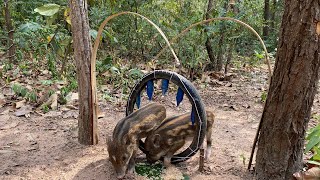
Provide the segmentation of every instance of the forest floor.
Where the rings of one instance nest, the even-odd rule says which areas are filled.
[[[125,107],[102,101],[100,107],[104,115],[103,118],[98,119],[99,135],[99,144],[92,146],[85,146],[78,143],[77,138],[77,120],[78,112],[77,108],[60,108],[56,111],[50,111],[44,114],[36,113],[32,110],[28,116],[17,117],[17,111],[10,105],[5,105],[0,108],[0,179],[68,179],[82,180],[95,179],[99,180],[112,179],[116,177],[111,163],[107,160],[108,156],[106,145],[106,137],[112,134],[113,129],[118,121],[125,116]],[[205,163],[205,173],[198,172],[199,153],[187,161],[164,171],[162,177],[166,179],[180,179],[184,173],[192,179],[216,179],[223,180],[250,179],[254,178],[251,172],[247,171],[248,162],[253,142],[261,116],[263,108],[261,97],[267,86],[267,73],[266,68],[256,68],[255,70],[241,71],[234,71],[235,77],[230,81],[221,81],[210,79],[205,87],[203,82],[195,83],[207,108],[214,109],[216,117],[212,136],[213,140],[213,150],[209,161]],[[189,110],[183,106],[178,109],[174,106],[174,96],[168,96],[165,102],[172,114]],[[319,113],[319,97],[317,95],[312,113]],[[135,179],[145,179],[141,175]]]

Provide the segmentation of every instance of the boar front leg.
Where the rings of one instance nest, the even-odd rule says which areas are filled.
[[[133,153],[130,159],[128,164],[127,171],[129,174],[134,174],[135,170],[135,162],[136,152],[133,152]]]
[[[185,140],[179,140],[175,142],[174,143],[170,148],[170,149],[167,153],[164,158],[164,164],[166,168],[167,166],[167,168],[171,166],[171,159],[176,151],[177,151],[185,144]]]

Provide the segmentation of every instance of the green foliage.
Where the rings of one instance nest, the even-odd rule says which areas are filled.
[[[31,90],[31,91],[24,87],[20,84],[15,83],[15,84],[12,85],[12,89],[14,93],[18,96],[20,96],[26,98],[26,100],[30,101],[31,102],[37,102],[37,92],[35,90]]]
[[[310,160],[312,164],[312,160],[314,162],[315,162],[320,163],[320,122],[318,125],[310,129],[307,134],[306,139],[307,143],[305,149],[305,153],[306,153],[310,151],[314,154]],[[320,120],[320,115],[317,115],[317,114],[312,117],[315,119]]]
[[[33,102],[37,102],[37,94],[35,90],[28,92],[26,96],[27,100]]]
[[[50,108],[49,105],[45,105],[47,104],[41,106],[43,112],[45,113],[49,112]]]
[[[264,103],[265,101],[266,103],[267,96],[267,92],[265,91],[263,91],[261,95],[260,101]]]
[[[37,1],[21,0],[19,1],[10,1],[10,11],[15,29],[14,40],[16,47],[16,58],[19,64],[18,69],[26,76],[32,73],[38,73],[44,70],[48,70],[52,79],[42,83],[49,85],[58,79],[68,80],[69,84],[61,89],[61,96],[64,97],[70,92],[77,89],[74,60],[72,56],[72,40],[70,26],[70,11],[65,0],[41,0]],[[134,81],[142,76],[141,64],[148,66],[149,61],[165,46],[164,40],[150,24],[138,17],[126,15],[115,18],[109,22],[102,33],[101,44],[98,51],[97,68],[99,83],[112,85],[117,94],[121,93],[125,97]],[[184,68],[200,71],[209,63],[205,43],[208,37],[212,38],[211,44],[214,51],[214,56],[217,60],[220,53],[225,62],[227,51],[233,51],[239,59],[232,58],[234,65],[240,67],[244,64],[254,65],[263,61],[264,55],[258,40],[254,35],[241,26],[231,22],[216,21],[211,23],[195,27],[172,45]],[[97,36],[97,31],[102,21],[110,15],[122,11],[130,11],[139,13],[149,18],[162,29],[170,40],[184,29],[193,24],[204,19],[207,6],[207,0],[182,1],[170,0],[163,1],[159,0],[153,1],[143,0],[139,1],[133,0],[88,0],[89,6],[88,10],[90,26],[90,35],[94,41]],[[237,14],[227,7],[226,1],[217,0],[209,14],[212,18],[224,16],[232,17],[246,22],[261,34],[263,24],[263,0],[244,0],[236,4]],[[169,69],[173,67],[173,57],[168,49],[156,62],[156,68]],[[274,23],[276,28],[271,30],[270,37],[266,40],[268,49],[275,50],[276,39],[280,20],[277,15]],[[7,38],[4,17],[0,15],[0,50],[5,51]],[[6,63],[0,75],[13,69],[13,64]],[[281,14],[283,6],[279,1],[275,15]],[[109,91],[103,95],[105,99],[111,100],[112,95]],[[265,102],[266,94],[262,93],[261,100]],[[230,44],[234,44],[234,48],[229,50]],[[6,82],[8,83],[12,80],[7,76]],[[225,36],[221,41],[221,35]],[[30,99],[36,98],[30,95]]]
[[[18,96],[25,97],[29,91],[28,90],[28,89],[19,84],[13,84],[12,87],[13,92]]]
[[[142,176],[145,176],[151,179],[156,180],[162,180],[161,175],[163,168],[163,166],[161,164],[149,165],[142,163],[138,163],[137,165],[136,163],[135,169],[136,173]]]
[[[75,78],[71,79],[70,79],[69,83],[65,86],[61,88],[61,94],[63,98],[64,96],[64,98],[71,92],[77,90],[78,86],[78,84]]]

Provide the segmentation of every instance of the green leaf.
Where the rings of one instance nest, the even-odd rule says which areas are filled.
[[[37,23],[33,22],[27,22],[27,23],[20,25],[20,27],[18,29],[19,32],[32,32],[36,31],[40,29],[42,29],[41,25]]]
[[[316,146],[314,146],[313,149],[314,153],[311,159],[309,160],[320,161],[320,149]]]
[[[56,4],[46,4],[42,6],[35,9],[33,10],[36,12],[37,12],[42,15],[47,16],[52,16],[58,12],[60,8],[60,5]]]
[[[310,163],[308,164],[312,164],[320,166],[320,162],[310,160],[306,162]]]
[[[129,76],[133,78],[141,78],[143,75],[142,71],[141,71],[138,69],[131,69],[129,72]]]
[[[309,140],[314,136],[318,136],[319,138],[320,134],[320,125],[317,125],[317,126],[311,129],[310,130],[310,131],[306,139]]]
[[[306,146],[305,152],[308,152],[309,151],[320,142],[320,140],[319,136],[313,136],[310,140]]]
[[[98,33],[99,32],[93,29],[90,29],[89,32],[90,36],[94,39],[96,39]]]
[[[105,30],[103,31],[104,33],[112,42],[117,43],[118,43],[118,40],[107,31]]]
[[[110,68],[110,71],[114,74],[120,74],[120,73],[119,69],[113,66]]]
[[[53,83],[53,81],[51,80],[41,80],[41,82],[40,80],[41,84],[46,85],[52,85]]]

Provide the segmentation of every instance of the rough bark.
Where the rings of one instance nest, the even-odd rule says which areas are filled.
[[[96,144],[98,141],[96,112],[95,109],[92,89],[91,86],[92,83],[90,74],[91,68],[91,61],[90,61],[92,50],[91,42],[89,32],[89,26],[87,10],[86,1],[84,0],[70,0],[71,15],[73,44],[74,48],[74,56],[77,68],[77,72],[79,96],[79,112],[78,129],[79,127],[78,139],[81,144],[89,145]]]
[[[285,3],[285,10],[282,21],[280,32],[280,39],[278,44],[278,48],[274,73],[272,78],[266,103],[262,117],[262,125],[256,158],[256,175],[257,179],[270,179],[274,180],[291,179],[293,173],[301,169],[305,134],[308,121],[309,123],[311,109],[317,87],[318,75],[320,63],[319,51],[320,45],[319,39],[320,27],[320,5],[319,0],[304,0],[302,1],[288,0]]]
[[[263,38],[266,40],[269,34],[270,14],[270,4],[269,0],[264,0],[264,19],[263,34]]]
[[[9,53],[8,56],[11,62],[14,62],[15,57],[15,53],[14,36],[14,29],[12,23],[10,12],[9,5],[9,0],[4,0],[4,9],[5,21],[8,33],[8,43],[7,41],[8,49]]]
[[[211,36],[208,36],[206,42],[205,41],[205,46],[207,51],[210,63],[207,67],[207,70],[213,70],[216,63],[215,60],[213,49],[211,43]],[[210,19],[210,12],[212,11],[213,7],[213,0],[208,0],[208,4],[206,14],[205,19]],[[205,33],[207,34],[207,29],[205,29]]]

